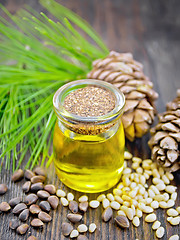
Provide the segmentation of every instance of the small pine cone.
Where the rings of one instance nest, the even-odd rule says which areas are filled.
[[[122,117],[122,121],[124,126],[126,136],[131,142],[137,137],[142,137],[149,129],[154,119],[154,115],[155,111],[154,106],[154,100],[157,100],[158,94],[152,89],[153,83],[143,74],[143,68],[142,64],[134,60],[131,53],[119,53],[112,51],[106,58],[93,61],[93,68],[91,72],[87,75],[88,78],[95,79],[103,80],[111,83],[118,88],[124,93],[126,100],[125,108],[124,109],[124,113]]]
[[[167,103],[167,111],[163,113],[158,115],[159,119],[159,123],[154,127],[150,130],[152,137],[148,143],[150,147],[152,150],[152,158],[157,161],[159,165],[163,166],[165,168],[169,169],[169,171],[174,172],[180,169],[180,89],[178,89],[177,92],[177,97],[171,102]]]

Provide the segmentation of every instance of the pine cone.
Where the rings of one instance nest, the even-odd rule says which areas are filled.
[[[159,123],[154,127],[150,130],[152,137],[148,143],[150,147],[152,150],[152,159],[157,160],[158,164],[168,169],[172,172],[174,172],[180,169],[180,114],[180,89],[178,89],[177,92],[177,96],[173,101],[168,103],[166,107],[167,111],[163,113],[158,115],[159,119]]]
[[[112,51],[106,58],[93,61],[93,68],[91,72],[87,75],[88,78],[95,79],[103,80],[111,83],[120,89],[124,93],[126,100],[125,108],[124,109],[124,113],[122,117],[122,121],[124,126],[126,137],[131,141],[133,141],[135,137],[142,137],[149,129],[154,119],[154,115],[155,111],[153,103],[156,98],[157,100],[158,94],[152,89],[153,85],[152,82],[145,76],[142,70],[143,68],[142,64],[134,60],[131,53],[119,53]]]

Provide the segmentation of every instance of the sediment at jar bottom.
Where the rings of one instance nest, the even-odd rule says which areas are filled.
[[[124,146],[125,144],[123,127],[121,123],[117,132],[113,136],[108,139],[104,139],[104,141],[96,141],[96,138],[99,139],[95,134],[94,141],[88,142],[90,141],[74,140],[68,137],[67,138],[68,133],[63,134],[56,122],[54,133],[53,145],[54,149],[54,161],[57,174],[61,181],[69,187],[79,191],[88,192],[98,192],[106,190],[110,188],[118,182],[120,178],[121,174],[123,170],[124,158]]]

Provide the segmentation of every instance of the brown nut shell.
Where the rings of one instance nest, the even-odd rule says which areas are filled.
[[[24,202],[28,205],[30,205],[36,203],[38,199],[38,196],[36,194],[30,193],[32,194],[27,195]]]
[[[128,218],[122,215],[119,215],[121,216],[117,216],[115,219],[115,223],[116,221],[117,225],[123,228],[129,228],[129,220],[127,219]]]
[[[15,182],[21,180],[23,178],[24,174],[23,170],[21,169],[17,169],[19,170],[15,171],[11,178],[11,181]]]
[[[0,205],[0,212],[8,212],[11,208],[11,206],[6,202],[1,202]]]
[[[6,193],[8,189],[8,188],[6,184],[0,184],[0,195],[2,195]]]
[[[59,202],[59,198],[57,196],[53,195],[53,196],[48,197],[48,201],[50,204],[52,208],[52,209],[56,209],[58,206]]]
[[[46,222],[50,222],[52,220],[51,216],[47,213],[43,211],[41,211],[40,213],[39,211],[38,217],[41,221]]]
[[[34,218],[31,222],[31,226],[38,228],[45,226],[44,225],[44,224],[40,219],[36,218]]]
[[[29,227],[29,225],[27,224],[23,224],[19,226],[16,230],[17,233],[21,235],[24,235],[27,231]]]

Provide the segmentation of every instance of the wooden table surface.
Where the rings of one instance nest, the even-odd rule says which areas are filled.
[[[102,37],[104,41],[111,50],[116,50],[120,52],[132,52],[135,59],[143,63],[145,72],[153,82],[155,90],[159,93],[159,98],[156,103],[157,109],[160,113],[165,110],[165,103],[173,99],[176,94],[176,89],[180,87],[180,17],[179,13],[180,5],[180,0],[158,0],[154,1],[134,0],[128,0],[124,1],[120,0],[61,0],[59,2],[73,10],[90,23]],[[154,232],[151,227],[152,224],[148,224],[144,222],[144,215],[141,219],[140,227],[136,228],[131,225],[129,229],[124,231],[114,225],[112,220],[108,223],[102,223],[101,218],[101,207],[96,210],[90,210],[84,216],[84,222],[88,225],[92,222],[96,222],[98,229],[94,234],[87,234],[89,240],[117,240],[121,239],[126,240],[151,240],[156,239]],[[8,223],[11,215],[0,214],[0,240],[17,240],[26,239],[31,233],[38,237],[38,239],[45,240],[59,240],[68,239],[63,236],[61,232],[61,223],[66,220],[68,209],[61,206],[59,206],[57,211],[52,212],[53,221],[46,225],[43,231],[38,231],[31,228],[25,236],[20,236],[9,230]],[[13,197],[22,195],[21,188],[23,182],[15,183],[11,183],[10,178],[11,172],[3,170],[0,176],[0,181],[8,184],[9,190],[5,195],[0,197],[0,201],[8,201]],[[147,144],[149,137],[149,133],[141,139],[137,139],[133,144],[127,143],[128,148],[135,155],[147,159],[150,155],[150,151]],[[44,11],[37,0],[1,0],[0,3],[4,4],[11,13],[14,13],[25,4],[28,4],[38,11]],[[180,234],[180,230],[178,226],[174,227],[167,223],[165,210],[157,209],[157,216],[166,230],[163,240],[167,239],[173,234]],[[61,187],[67,191],[71,191],[59,182],[54,172],[53,166],[51,166],[49,172],[49,182],[56,184],[57,187]],[[98,194],[91,194],[89,199],[95,199]],[[81,193],[72,191],[77,198]],[[177,179],[176,184],[180,181]],[[178,200],[176,205],[179,205]]]

